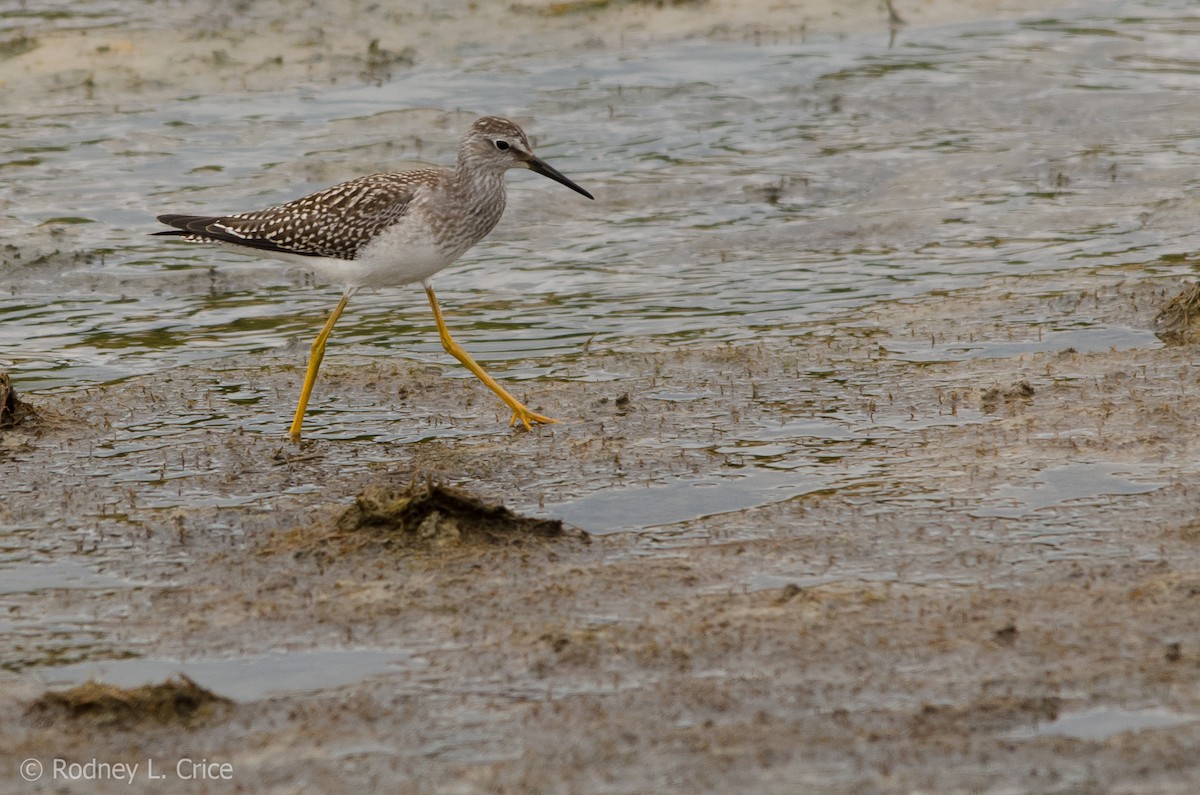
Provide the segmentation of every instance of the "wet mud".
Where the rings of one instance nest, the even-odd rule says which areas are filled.
[[[73,451],[113,444],[145,413],[180,411],[209,375],[200,367],[97,389],[75,423],[20,454],[21,489],[6,504],[9,522],[82,520],[83,550],[114,580],[85,588],[8,597],[10,623],[34,613],[86,616],[97,636],[72,652],[68,635],[18,638],[23,671],[80,658],[101,678],[143,658],[191,659],[322,648],[394,650],[389,666],[342,686],[240,699],[220,720],[195,727],[80,737],[29,718],[40,693],[27,675],[5,688],[4,757],[16,761],[49,746],[66,755],[172,755],[191,747],[235,766],[239,786],[268,791],[352,784],[401,792],[728,791],[956,791],[1184,792],[1200,779],[1193,749],[1200,729],[1200,657],[1191,604],[1199,592],[1194,450],[1200,391],[1188,346],[1039,350],[1028,326],[1010,321],[1030,301],[1049,301],[1076,320],[1147,329],[1180,285],[1107,270],[998,281],[959,295],[891,303],[812,325],[797,341],[584,356],[575,366],[624,374],[609,385],[538,381],[535,403],[567,421],[535,432],[511,431],[480,390],[431,368],[330,359],[342,401],[382,400],[373,385],[384,379],[407,384],[397,422],[461,422],[473,431],[467,443],[374,444],[345,459],[345,442],[313,440],[298,448],[282,441],[295,374],[277,362],[243,365],[280,397],[243,408],[279,413],[279,435],[189,429],[173,441],[158,473],[135,453],[98,480],[63,463]],[[432,500],[448,516],[463,507],[494,522],[498,510],[412,480],[433,473],[469,493],[538,513],[537,505],[617,495],[633,510],[661,511],[664,484],[718,468],[734,477],[752,448],[719,452],[733,433],[824,418],[847,431],[813,438],[789,479],[802,482],[805,466],[828,471],[808,492],[637,531],[563,536],[508,526],[523,543],[461,544],[458,528],[395,546],[387,537],[433,526],[408,504]],[[222,491],[256,494],[238,506],[155,507],[170,493]],[[1031,349],[1012,355],[962,355],[962,347],[1025,344]],[[55,412],[79,403],[78,392],[40,398]],[[648,395],[686,388],[696,399],[655,400]],[[289,494],[289,484],[320,481],[321,488]],[[36,488],[53,477],[66,492]]]

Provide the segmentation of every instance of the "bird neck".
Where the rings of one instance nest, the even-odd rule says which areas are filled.
[[[457,166],[450,181],[450,190],[455,193],[460,204],[471,209],[473,215],[489,218],[493,226],[499,219],[504,210],[506,197],[505,182],[505,171],[487,167],[485,163],[474,162],[460,154]]]

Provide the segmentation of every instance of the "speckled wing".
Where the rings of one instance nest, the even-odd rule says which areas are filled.
[[[425,181],[419,178],[420,172],[376,174],[357,178],[289,202],[262,210],[226,216],[159,215],[158,220],[176,229],[157,233],[161,235],[177,235],[194,242],[219,242],[261,250],[295,255],[353,260],[361,248],[407,213],[413,200]]]

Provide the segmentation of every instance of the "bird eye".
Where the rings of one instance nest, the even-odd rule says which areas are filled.
[[[502,139],[499,139],[494,142],[494,144],[497,149],[502,151],[510,149],[510,144],[506,141]]]

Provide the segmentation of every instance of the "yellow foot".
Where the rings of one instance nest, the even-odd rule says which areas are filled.
[[[555,424],[560,421],[538,414],[529,410],[523,406],[519,406],[514,412],[512,419],[510,421],[510,427],[514,426],[519,422],[523,424],[526,430],[532,430],[531,423],[546,424]]]

